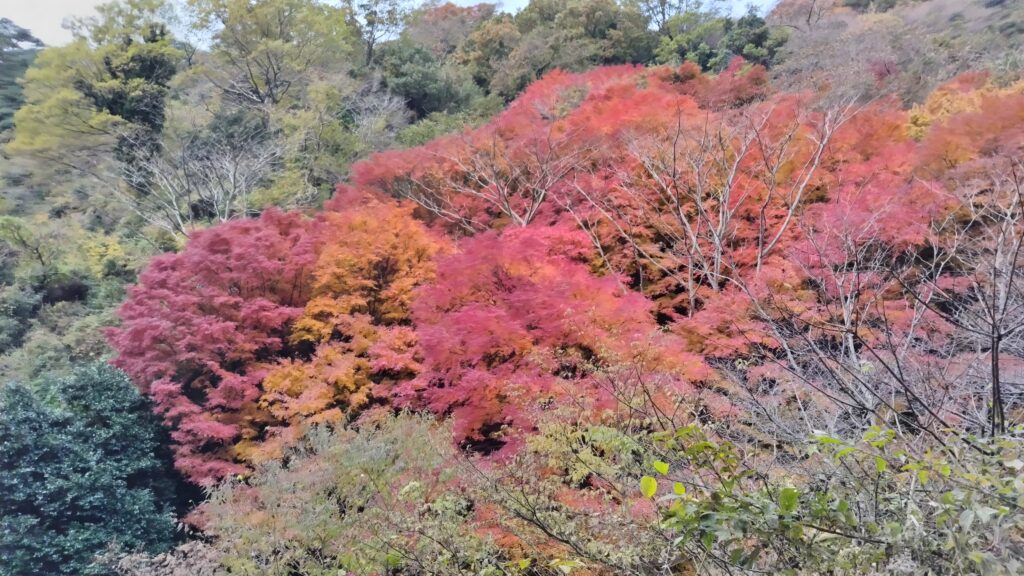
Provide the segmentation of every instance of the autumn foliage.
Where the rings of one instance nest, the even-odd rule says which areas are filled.
[[[152,263],[121,309],[122,326],[110,332],[110,340],[120,353],[115,363],[132,376],[155,401],[158,410],[173,428],[178,468],[199,483],[244,470],[241,463],[279,453],[281,442],[298,432],[301,423],[336,421],[369,402],[374,382],[415,369],[392,360],[408,346],[407,321],[412,290],[433,277],[432,258],[445,245],[412,219],[408,210],[386,201],[360,197],[358,206],[340,211],[327,210],[315,218],[269,211],[257,219],[233,222],[199,233],[183,252],[162,257]]]
[[[985,191],[1009,210],[1019,196],[1020,163],[1009,160],[1023,145],[1024,98],[1018,88],[993,88],[983,76],[959,79],[909,114],[892,101],[862,102],[771,91],[764,69],[738,59],[717,76],[705,76],[691,64],[676,68],[608,67],[581,74],[554,72],[534,84],[489,124],[415,148],[383,152],[359,163],[324,211],[312,217],[269,211],[257,219],[229,222],[197,234],[182,252],[155,259],[121,308],[122,326],[109,334],[117,359],[173,428],[178,466],[196,482],[212,481],[281,454],[314,423],[340,423],[374,415],[374,407],[415,409],[452,417],[455,441],[483,453],[513,454],[555,406],[592,421],[617,417],[624,404],[654,417],[700,418],[757,434],[757,418],[774,410],[798,412],[807,428],[844,425],[881,405],[916,409],[915,425],[981,424],[976,388],[964,387],[969,347],[948,335],[961,318],[946,313],[972,291],[961,262],[949,256],[972,240],[978,255],[998,252],[983,236],[960,226]],[[840,418],[826,404],[838,394],[850,395],[849,414]],[[992,215],[972,221],[977,228],[992,224]],[[908,385],[907,371],[922,375]]]
[[[660,333],[651,313],[651,302],[636,292],[627,290],[624,279],[612,275],[596,276],[588,264],[595,261],[595,252],[585,234],[565,226],[510,228],[501,234],[485,232],[463,242],[459,253],[439,262],[437,282],[420,290],[413,314],[423,366],[419,374],[396,388],[398,404],[424,408],[453,416],[458,439],[483,440],[492,432],[508,426],[502,442],[531,430],[537,413],[552,406],[574,406],[582,413],[598,414],[616,407],[615,391],[605,388],[600,375],[621,365],[637,366],[643,377],[659,381],[661,393],[680,395],[694,391],[687,382],[704,378],[702,359],[684,351],[679,340]]]
[[[300,215],[269,212],[258,219],[234,222],[199,234],[183,252],[154,259],[121,309],[122,327],[110,333],[111,343],[120,351],[116,364],[128,373],[153,400],[166,422],[173,424],[178,467],[196,480],[222,476],[241,469],[229,454],[235,440],[258,424],[262,417],[256,409],[267,362],[287,350],[290,323],[300,317],[310,291],[312,265],[315,260],[310,223]]]

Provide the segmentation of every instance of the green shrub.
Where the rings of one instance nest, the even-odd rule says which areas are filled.
[[[240,478],[216,488],[202,510],[208,533],[214,537],[224,565],[232,574],[272,576],[403,573],[430,574],[474,574],[496,562],[494,549],[485,540],[470,533],[468,518],[472,503],[458,490],[458,468],[452,466],[455,453],[448,427],[439,427],[429,416],[386,416],[376,424],[366,424],[357,429],[313,428],[301,448],[283,461],[269,462],[248,479]]]
[[[174,489],[166,462],[156,457],[159,429],[147,404],[123,374],[103,363],[77,369],[72,376],[55,384],[50,406],[25,386],[10,384],[0,388],[0,501],[0,576],[107,575],[109,570],[94,563],[94,557],[112,544],[124,550],[162,551],[173,543],[174,521],[171,511]]]
[[[30,326],[29,321],[39,305],[41,299],[39,295],[22,286],[0,286],[0,355],[21,345],[22,341]]]
[[[1015,575],[1024,570],[1024,433],[988,440],[949,437],[937,439],[899,437],[894,431],[872,427],[861,438],[849,441],[822,435],[813,439],[795,461],[783,467],[764,467],[764,452],[745,451],[731,443],[713,439],[696,425],[655,436],[655,446],[665,457],[640,484],[647,495],[661,494],[663,522],[689,557],[722,569],[767,571],[783,574],[958,574]]]

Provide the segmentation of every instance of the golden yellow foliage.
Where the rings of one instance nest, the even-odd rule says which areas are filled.
[[[281,456],[286,448],[303,435],[310,425],[343,422],[369,404],[375,383],[386,378],[375,374],[374,360],[378,355],[388,356],[382,364],[393,367],[392,354],[404,355],[411,344],[402,340],[403,331],[395,329],[408,319],[414,289],[435,277],[434,257],[447,247],[411,216],[411,209],[389,202],[373,202],[363,209],[324,213],[319,223],[323,241],[313,273],[312,295],[301,317],[294,322],[290,341],[296,347],[315,346],[311,359],[289,359],[272,366],[263,380],[259,409],[274,422],[263,440],[247,439],[234,446],[235,457],[256,463]]]
[[[433,258],[444,250],[443,245],[412,217],[411,208],[381,203],[364,210],[326,213],[323,224],[331,237],[320,254],[314,273],[313,297],[306,306],[305,314],[294,324],[292,342],[326,342],[334,336],[344,318],[356,314],[368,314],[374,324],[391,325],[402,322],[408,317],[413,290],[420,285],[433,279],[435,271]]]
[[[81,244],[86,258],[86,264],[90,272],[98,278],[105,276],[109,271],[127,267],[129,259],[124,247],[119,240],[115,237],[99,233],[89,235]]]
[[[1024,94],[1024,80],[1005,87],[999,87],[991,81],[987,73],[969,73],[960,76],[936,89],[924,103],[916,105],[910,110],[908,131],[911,137],[917,140],[923,138],[933,124],[955,115],[967,112],[975,112],[981,109],[982,102],[986,98]]]

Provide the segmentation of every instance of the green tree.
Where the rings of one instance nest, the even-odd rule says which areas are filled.
[[[175,73],[180,54],[171,44],[166,28],[161,24],[150,23],[146,27],[140,42],[127,35],[117,44],[106,47],[101,52],[105,73],[102,79],[94,81],[79,79],[74,82],[74,87],[91,101],[97,109],[120,119],[122,126],[115,147],[115,157],[127,165],[155,152],[159,147],[159,140],[165,121],[165,104],[169,89],[168,84]]]
[[[286,100],[292,101],[303,96],[303,92],[318,75],[326,70],[342,71],[352,55],[356,39],[349,9],[311,0],[264,0],[256,3],[245,0],[189,0],[197,16],[192,26],[212,33],[213,41],[211,51],[214,61],[204,72],[228,99],[239,104],[260,107],[276,105]]]
[[[167,29],[148,12],[136,13],[119,3],[100,6],[101,15],[110,13],[115,20],[99,19],[78,22],[75,27],[77,39],[68,45],[44,50],[24,76],[25,103],[15,116],[16,134],[7,151],[43,158],[94,176],[104,175],[105,170],[118,173],[111,159],[129,162],[156,149],[164,122],[168,85],[182,54],[172,46]],[[124,29],[123,22],[135,27]]]
[[[493,570],[500,557],[492,543],[472,531],[472,504],[464,490],[457,489],[459,473],[467,473],[456,464],[450,428],[437,425],[429,416],[402,415],[385,417],[357,428],[313,427],[303,441],[303,448],[290,454],[288,459],[268,462],[243,482],[226,482],[213,491],[204,509],[208,533],[214,537],[223,555],[221,561],[233,575],[328,574],[503,574]]]
[[[774,62],[778,51],[787,40],[787,35],[784,29],[770,27],[764,18],[760,16],[751,8],[746,15],[731,23],[723,40],[724,50],[731,54],[741,56],[753,63],[771,66]]]
[[[481,87],[488,90],[502,63],[518,45],[522,37],[513,18],[505,13],[485,22],[467,38],[455,55],[455,61],[468,69],[474,80]]]
[[[620,5],[613,0],[534,0],[512,19],[500,17],[485,24],[468,39],[459,56],[460,61],[469,66],[475,80],[492,92],[510,100],[528,84],[552,69],[581,70],[598,65],[648,62],[651,58],[655,37],[645,16],[636,7]]]
[[[668,24],[674,17],[685,13],[700,12],[716,13],[720,11],[719,7],[721,0],[633,0],[629,3],[634,6],[647,17],[658,33],[663,35],[668,33]]]
[[[45,217],[42,213],[20,217],[0,215],[0,382],[11,380],[34,382],[45,376],[67,375],[74,364],[96,360],[107,353],[102,328],[116,321],[111,309],[123,299],[125,284],[134,278],[136,268],[153,249],[142,240],[86,228],[74,217]]]
[[[553,31],[560,33],[553,37],[560,54],[563,46],[584,45],[583,60],[578,62],[572,60],[575,50],[567,51],[571,58],[556,59],[555,65],[562,68],[573,69],[595,64],[646,63],[652,56],[654,37],[649,28],[649,21],[639,10],[612,0],[572,0],[565,3],[553,21]]]
[[[926,435],[906,437],[896,431],[873,426],[853,439],[819,435],[805,443],[797,461],[786,467],[789,474],[778,477],[752,466],[757,460],[750,448],[718,439],[696,424],[651,436],[653,447],[660,457],[637,484],[646,498],[658,497],[664,527],[672,531],[674,545],[709,573],[862,574],[969,574],[1007,576],[1024,571],[1020,553],[1024,529],[1022,440],[1018,433],[991,439],[972,439],[952,434],[935,442]]]
[[[181,88],[191,94],[211,90],[200,108],[196,102],[179,104],[160,158],[154,158],[153,170],[173,176],[154,185],[155,193],[141,209],[151,221],[179,233],[212,219],[243,217],[270,205],[292,208],[314,206],[331,191],[351,162],[367,149],[376,148],[371,138],[359,133],[361,90],[366,83],[356,75],[353,60],[360,55],[359,29],[351,5],[339,6],[313,0],[188,0],[196,17],[191,28],[212,38],[209,55],[197,57],[190,73],[182,76],[195,85]],[[241,140],[218,136],[225,118],[248,118],[240,128]],[[159,208],[169,200],[175,207],[169,212]],[[388,118],[390,110],[384,110],[378,117]]]
[[[22,286],[0,286],[0,355],[21,345],[23,339],[29,328],[29,321],[39,306],[40,300],[40,295]]]
[[[405,21],[412,11],[408,0],[357,0],[351,4],[359,26],[360,33],[365,50],[365,65],[370,66],[374,61],[375,51],[378,44],[387,39],[397,35]]]
[[[157,457],[159,429],[151,410],[124,375],[103,363],[77,369],[72,376],[54,384],[51,403],[44,403],[38,394],[20,384],[10,384],[0,389],[0,489],[0,573],[4,576],[107,574],[107,570],[93,563],[94,556],[113,544],[127,550],[163,551],[172,544],[174,528],[172,508],[174,490],[166,463]]]
[[[657,60],[663,63],[679,63],[683,61],[691,61],[701,66],[703,70],[722,69],[727,65],[727,59],[721,54],[719,47],[727,33],[729,19],[710,13],[695,11],[689,11],[671,18],[666,25],[669,32],[661,37],[659,46],[656,52]]]
[[[13,128],[13,116],[23,102],[22,86],[17,81],[31,64],[42,43],[27,30],[18,26],[8,18],[0,18],[0,133]]]
[[[672,17],[666,24],[667,33],[661,36],[656,53],[658,62],[667,63],[694,62],[707,71],[719,71],[725,68],[734,56],[740,56],[753,63],[769,66],[774,62],[778,51],[787,40],[787,36],[783,28],[774,29],[752,9],[738,20],[723,16],[714,11],[691,10]]]
[[[126,38],[140,39],[140,35],[156,23],[172,26],[180,24],[180,17],[176,10],[176,4],[167,0],[111,0],[96,6],[94,16],[74,18],[68,24],[75,38],[87,41],[91,47],[100,47],[120,43]]]
[[[444,64],[426,49],[407,42],[397,42],[385,46],[380,52],[385,83],[390,91],[404,98],[408,106],[420,118],[435,112],[457,112],[467,107],[471,101],[482,96],[482,93],[472,81],[465,69]]]

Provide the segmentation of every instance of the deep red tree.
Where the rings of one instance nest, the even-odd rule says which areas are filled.
[[[177,466],[191,479],[202,482],[243,470],[231,457],[232,446],[241,435],[256,432],[264,421],[256,406],[267,361],[286,352],[291,322],[300,316],[309,295],[312,267],[316,260],[311,221],[302,215],[268,211],[258,219],[233,221],[196,234],[182,252],[156,257],[141,275],[119,312],[123,324],[107,332],[111,345],[118,353],[113,363],[130,375],[143,392],[152,397],[158,411],[172,428]]]
[[[413,312],[422,356],[422,371],[416,379],[400,384],[395,391],[400,404],[428,408],[436,413],[453,415],[458,438],[473,441],[493,439],[514,440],[531,429],[535,415],[553,405],[574,406],[595,416],[615,407],[617,391],[606,387],[603,378],[624,364],[659,382],[657,394],[673,395],[693,390],[685,380],[700,380],[707,376],[702,360],[683,351],[679,341],[660,333],[653,319],[651,302],[627,289],[620,278],[594,275],[588,263],[595,257],[587,236],[566,226],[545,227],[535,226],[481,234],[463,242],[460,252],[439,262],[437,283],[420,289]]]

